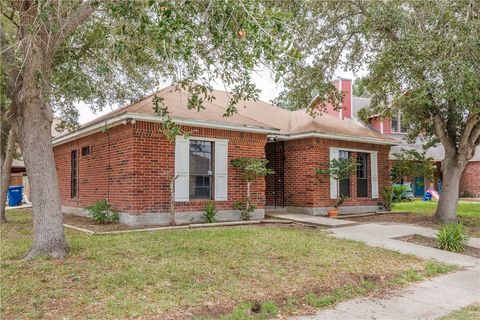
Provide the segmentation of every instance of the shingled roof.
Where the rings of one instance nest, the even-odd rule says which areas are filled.
[[[195,109],[189,110],[187,106],[189,93],[183,90],[178,90],[171,85],[155,93],[157,96],[163,98],[163,103],[167,106],[171,116],[178,124],[187,124],[208,127],[225,127],[225,129],[269,133],[284,139],[293,139],[303,137],[309,134],[327,138],[375,143],[386,144],[397,144],[397,141],[374,130],[325,114],[313,117],[304,110],[289,111],[262,101],[240,101],[237,106],[237,112],[228,118],[224,116],[230,97],[229,93],[217,90],[213,91],[214,100],[203,102],[203,109],[199,111]],[[153,111],[153,98],[155,94],[152,94],[135,103],[117,109],[83,125],[76,131],[54,139],[54,144],[66,140],[77,131],[83,131],[121,116],[148,121],[161,121],[161,118]]]

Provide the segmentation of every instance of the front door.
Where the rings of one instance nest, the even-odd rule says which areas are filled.
[[[415,196],[423,197],[424,195],[424,177],[416,177],[415,180],[415,191],[414,189]]]
[[[266,205],[272,207],[276,208],[285,206],[284,195],[284,163],[285,159],[284,154],[284,142],[280,141],[275,141],[271,142],[268,142],[265,147],[266,158],[269,162],[268,163],[268,167],[274,171],[274,174],[265,176],[266,184]]]

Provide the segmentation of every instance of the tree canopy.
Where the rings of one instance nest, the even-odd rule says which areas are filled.
[[[32,247],[26,257],[45,255],[61,258],[68,252],[63,227],[57,176],[53,155],[50,130],[54,114],[65,120],[64,125],[75,126],[78,115],[76,104],[83,101],[97,111],[106,105],[134,100],[153,90],[163,81],[168,81],[189,92],[188,107],[200,110],[205,99],[213,99],[211,83],[216,80],[223,82],[230,93],[230,100],[226,115],[233,113],[239,99],[256,99],[259,91],[252,82],[251,73],[258,65],[266,65],[281,76],[298,57],[297,50],[292,46],[286,27],[293,15],[279,7],[276,2],[256,0],[201,0],[195,1],[113,0],[72,0],[68,1],[50,0],[39,1],[33,0],[14,1],[0,0],[1,10],[1,92],[2,112],[1,117],[14,129],[23,153],[32,191],[34,234]]]
[[[103,109],[106,105],[119,104],[139,99],[166,80],[191,91],[190,108],[201,108],[202,101],[210,98],[211,83],[216,80],[222,82],[231,92],[230,115],[235,109],[235,103],[242,98],[250,99],[257,98],[258,90],[251,80],[251,71],[263,63],[281,73],[296,55],[283,25],[290,16],[268,1],[185,1],[180,5],[174,1],[41,1],[35,10],[32,24],[22,25],[22,17],[27,15],[10,1],[2,0],[2,24],[9,28],[2,28],[2,48],[12,55],[15,63],[5,63],[3,74],[20,69],[28,51],[27,41],[20,39],[21,33],[31,32],[33,37],[45,37],[56,40],[47,44],[46,53],[50,55],[51,71],[39,70],[37,76],[45,85],[45,94],[57,115],[70,124],[75,124],[78,117],[77,102],[85,102],[95,111]],[[75,27],[77,19],[85,20]]]
[[[415,0],[369,1],[358,0],[342,1],[328,1],[293,2],[304,20],[293,38],[300,43],[298,47],[303,59],[287,76],[285,91],[278,97],[281,103],[293,109],[303,108],[317,95],[326,100],[335,89],[328,85],[339,68],[355,72],[361,69],[368,70],[361,83],[371,96],[370,114],[388,116],[400,109],[403,118],[410,126],[410,139],[423,134],[429,146],[441,142],[446,151],[442,166],[444,182],[443,194],[436,215],[443,220],[454,220],[458,195],[458,181],[467,162],[472,158],[480,140],[480,2],[469,0],[441,0],[435,1]],[[318,112],[324,111],[316,105],[311,105]]]

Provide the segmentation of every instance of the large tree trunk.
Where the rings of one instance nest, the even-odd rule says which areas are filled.
[[[458,218],[456,213],[458,204],[460,179],[466,165],[453,159],[446,159],[442,161],[442,169],[443,175],[442,188],[435,216],[435,219],[445,223],[455,222]]]
[[[31,189],[31,196],[34,234],[32,246],[25,256],[26,259],[38,256],[49,256],[60,259],[66,255],[68,249],[64,233],[63,218],[57,177],[51,140],[51,129],[53,117],[51,108],[47,104],[38,89],[34,92],[34,87],[30,86],[28,95],[22,106],[22,115],[17,116],[15,120],[15,128],[18,140],[21,146]]]
[[[0,189],[0,222],[3,223],[7,222],[5,211],[7,197],[7,193],[10,181],[11,175],[11,168],[12,164],[16,138],[13,129],[8,134],[8,138],[5,153],[2,152],[1,166]]]

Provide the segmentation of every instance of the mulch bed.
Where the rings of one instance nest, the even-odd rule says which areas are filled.
[[[395,239],[413,243],[429,247],[436,248],[438,249],[437,243],[436,239],[416,234],[412,235],[411,235],[400,237]],[[480,258],[480,249],[471,247],[467,247],[465,252],[461,253],[467,255],[475,257]]]
[[[128,230],[137,230],[159,228],[164,228],[169,226],[167,225],[140,225],[130,226],[125,224],[119,223],[99,224],[95,224],[92,219],[88,217],[78,216],[70,214],[64,214],[64,224],[65,224],[84,229],[95,232],[125,231]],[[290,227],[299,228],[307,230],[311,230],[324,229],[323,227],[317,226],[308,225],[297,223],[293,223],[285,221],[279,220],[279,223],[273,223],[274,218],[269,220],[259,224],[254,224],[251,226],[260,227],[268,226],[285,227]]]
[[[91,218],[87,217],[77,216],[69,214],[64,214],[64,223],[70,225],[85,229],[96,232],[113,231],[131,230],[140,229],[162,227],[166,227],[163,225],[143,225],[129,226],[125,224],[118,223],[102,224],[95,224]]]

